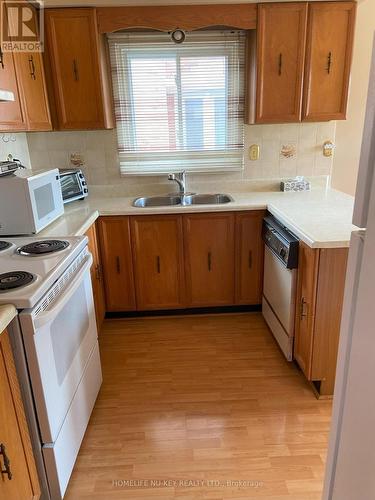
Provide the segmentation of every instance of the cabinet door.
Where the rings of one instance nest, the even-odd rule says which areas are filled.
[[[42,56],[39,52],[18,52],[14,54],[14,58],[21,99],[27,125],[27,129],[33,131],[52,130],[52,126],[49,109]],[[33,26],[28,25],[34,33],[38,29],[35,25],[36,19],[35,15],[29,22]],[[28,8],[34,8],[30,3]]]
[[[346,119],[346,114],[353,42],[356,5],[355,2],[319,2],[309,4],[309,15],[307,39],[303,112],[303,121],[316,121]]]
[[[42,58],[40,53],[14,53],[15,64],[20,88],[20,93],[26,121],[27,125],[27,130],[34,131],[43,131],[52,130],[52,124],[49,109],[48,100],[45,82],[43,64]]]
[[[26,130],[27,126],[22,111],[18,85],[16,75],[13,54],[10,52],[2,52],[0,48],[0,88],[6,90],[13,92],[15,100],[11,102],[0,102],[0,130],[6,131],[19,130]]]
[[[300,242],[299,258],[297,296],[296,303],[295,343],[294,344],[294,356],[300,367],[306,376],[308,380],[311,380],[312,358],[313,354],[315,311],[316,304],[317,286],[319,259],[319,250],[314,250]]]
[[[130,235],[130,226],[128,217],[118,216],[120,217],[102,217],[99,222],[100,232],[100,244],[104,275],[105,290],[107,311],[124,311],[136,309],[132,257]]]
[[[317,289],[316,312],[314,328],[313,356],[311,374],[311,379],[321,381],[319,393],[324,394],[332,395],[334,391],[337,359],[340,331],[345,285],[348,254],[348,248],[320,249],[319,268],[319,275]]]
[[[4,473],[0,479],[0,498],[5,499],[19,500],[36,499],[40,498],[40,491],[26,422],[11,349],[7,331],[3,331],[0,335],[0,418],[1,425],[0,430],[0,468],[4,471],[6,458],[8,458],[10,471],[12,475],[11,479]]]
[[[131,218],[134,268],[138,310],[180,308],[184,306],[184,268],[182,234],[182,220],[180,216],[149,217],[143,216]]]
[[[96,224],[93,224],[86,233],[88,240],[88,246],[93,258],[93,263],[91,269],[91,275],[96,317],[98,332],[99,334],[105,315],[105,301],[103,277],[103,273],[99,249],[98,245],[97,230]]]
[[[99,62],[99,47],[95,9],[89,8],[47,9],[45,13],[48,50],[57,111],[58,126],[62,129],[92,129],[105,127],[105,119],[101,77],[101,70]]]
[[[188,305],[195,307],[230,305],[234,304],[235,260],[234,214],[210,214],[188,215],[184,216],[185,273],[187,285],[187,297]]]
[[[236,304],[260,304],[262,300],[263,270],[264,250],[264,245],[262,239],[262,225],[265,211],[255,211],[253,212],[240,213],[236,215],[236,300]]]
[[[257,93],[256,122],[261,123],[299,122],[301,118],[301,108],[303,75],[307,14],[307,3],[261,4],[258,8],[258,24],[257,35],[258,39],[257,58]]]

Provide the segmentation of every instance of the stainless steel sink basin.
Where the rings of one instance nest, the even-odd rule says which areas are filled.
[[[165,196],[145,197],[137,198],[133,203],[134,207],[142,208],[155,207],[168,206],[181,205],[181,197],[178,195],[175,196],[173,195],[171,196]]]
[[[211,205],[216,205],[225,204],[233,201],[232,197],[226,194],[188,194],[184,196],[180,195],[157,196],[153,197],[144,197],[138,198],[133,202],[133,206],[139,208],[161,207],[166,206],[172,206]]]
[[[184,204],[187,205],[214,205],[225,204],[233,201],[232,197],[226,194],[197,194],[193,195],[188,195],[185,197]]]

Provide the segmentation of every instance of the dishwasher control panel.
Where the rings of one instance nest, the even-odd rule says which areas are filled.
[[[271,215],[267,215],[263,221],[263,229],[262,231],[263,239],[267,247],[276,255],[286,268],[290,269],[294,269],[298,267],[298,255],[299,241],[297,237],[280,223],[276,218]]]

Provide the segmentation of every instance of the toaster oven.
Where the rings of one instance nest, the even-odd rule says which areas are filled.
[[[73,168],[71,169],[59,169],[62,194],[64,204],[77,200],[81,200],[88,196],[88,190],[86,181],[82,170]]]

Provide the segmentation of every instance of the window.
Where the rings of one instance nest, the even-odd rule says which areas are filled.
[[[173,172],[180,170],[203,172],[241,169],[243,162],[243,112],[245,35],[241,32],[224,31],[218,32],[205,31],[188,33],[183,44],[175,45],[168,34],[152,33],[125,33],[109,35],[109,39],[114,89],[116,119],[121,170],[121,174],[149,174]]]

